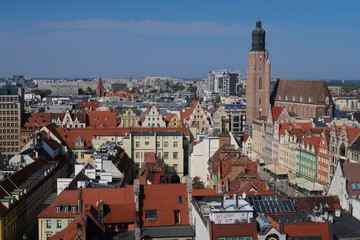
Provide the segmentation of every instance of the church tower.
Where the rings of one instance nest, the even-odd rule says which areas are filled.
[[[248,58],[247,76],[246,95],[246,121],[247,125],[251,125],[252,121],[256,118],[260,116],[267,116],[269,108],[270,100],[270,89],[271,71],[271,67],[270,62],[268,56],[268,52],[265,48],[265,30],[261,27],[262,23],[258,20],[256,23],[256,28],[252,32],[252,48],[249,53]]]
[[[96,97],[100,98],[101,97],[105,96],[104,86],[103,85],[102,80],[100,77],[99,80],[96,92]]]

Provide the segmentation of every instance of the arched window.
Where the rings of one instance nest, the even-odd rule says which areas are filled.
[[[340,156],[345,157],[345,154],[346,148],[344,143],[342,143],[340,147]]]
[[[260,77],[259,80],[259,90],[262,90],[262,77]]]

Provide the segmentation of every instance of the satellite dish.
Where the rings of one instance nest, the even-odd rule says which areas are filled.
[[[242,194],[242,198],[245,199],[246,199],[246,193],[244,191]]]

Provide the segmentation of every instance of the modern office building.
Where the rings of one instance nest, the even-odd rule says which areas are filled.
[[[219,94],[219,96],[224,97],[232,96],[237,95],[237,85],[239,84],[240,80],[240,72],[238,71],[224,70],[216,70],[212,71],[209,71],[209,79],[210,91],[213,93]]]
[[[5,88],[0,88],[0,150],[2,154],[3,158],[9,159],[15,154],[19,153],[21,146],[21,138],[20,134],[21,126],[21,119],[24,107],[24,88]],[[3,161],[3,159],[0,160]]]

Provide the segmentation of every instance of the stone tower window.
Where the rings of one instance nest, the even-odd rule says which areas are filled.
[[[262,77],[260,77],[259,80],[259,90],[262,90]]]

